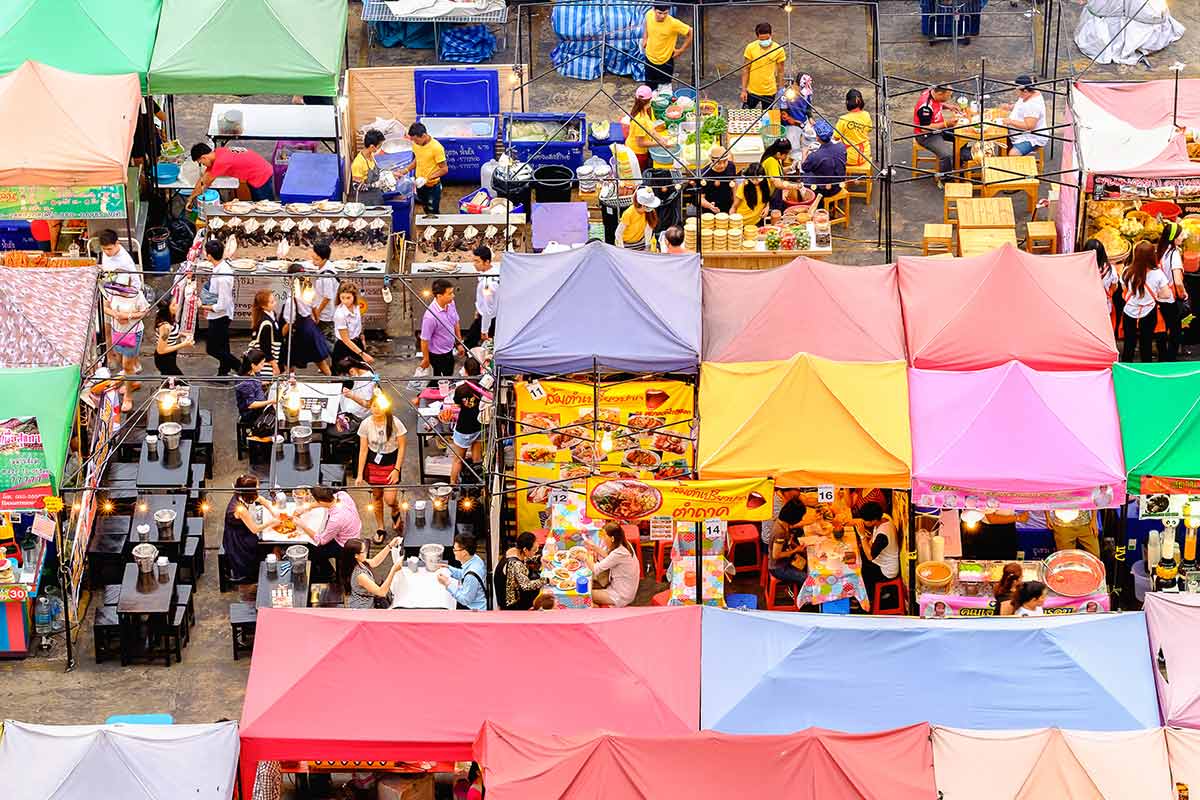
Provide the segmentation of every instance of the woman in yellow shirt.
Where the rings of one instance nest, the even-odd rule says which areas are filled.
[[[658,223],[658,216],[655,210],[661,202],[651,189],[644,187],[637,189],[632,203],[622,215],[615,232],[616,247],[634,250],[652,250],[654,243],[654,230]]]
[[[861,166],[870,160],[871,140],[873,125],[870,115],[864,109],[865,104],[863,96],[859,90],[853,88],[847,92],[845,104],[847,112],[840,117],[835,126],[836,140],[845,144],[847,151],[847,167]]]
[[[648,152],[649,147],[654,145],[656,141],[653,136],[655,124],[650,103],[653,93],[649,86],[642,85],[638,88],[635,95],[635,102],[630,112],[630,119],[629,130],[625,144],[636,156],[640,168],[644,170],[648,168],[650,164]]]
[[[770,204],[772,208],[784,209],[803,188],[801,183],[782,179],[784,169],[790,162],[789,156],[792,149],[791,142],[784,137],[773,142],[766,148],[760,161],[764,173],[770,178],[769,183],[771,190]]]
[[[355,200],[371,205],[382,204],[382,193],[378,186],[380,171],[376,164],[375,157],[384,142],[384,135],[379,130],[371,129],[364,134],[363,147],[353,159],[351,169],[351,193]]]
[[[750,164],[745,170],[734,191],[732,213],[741,215],[745,225],[758,225],[765,211],[767,210],[771,192],[770,183],[761,164]]]

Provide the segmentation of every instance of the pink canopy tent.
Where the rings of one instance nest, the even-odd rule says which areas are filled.
[[[1072,731],[1053,728],[1010,731],[977,731],[934,726],[932,732],[933,760],[938,797],[980,800],[1040,800],[1044,798],[1097,798],[1151,800],[1174,800],[1175,796],[1165,734],[1162,728],[1115,732]]]
[[[530,614],[525,612],[359,611],[344,609],[261,609],[241,720],[241,766],[243,797],[250,797],[258,760],[469,760],[476,735],[485,721],[551,734],[607,732],[656,736],[689,734],[699,728],[700,609],[696,607],[604,609],[586,613]],[[386,676],[387,685],[363,698],[361,681],[373,675]]]
[[[1167,727],[1165,731],[1169,762],[1173,780],[1191,787],[1200,787],[1200,731],[1190,729]]]
[[[1161,714],[1166,725],[1194,729],[1200,728],[1200,672],[1194,668],[1200,657],[1200,643],[1195,634],[1200,628],[1200,596],[1184,593],[1179,594],[1147,592],[1144,605],[1152,653],[1160,668],[1154,670]]]
[[[517,734],[489,722],[476,740],[475,759],[484,766],[488,800],[526,800],[530,798],[555,798],[559,800],[642,800],[646,798],[686,798],[698,800],[726,800],[730,798],[786,798],[798,800],[922,800],[936,796],[928,725],[922,724],[879,733],[849,734],[814,728],[783,735],[734,735],[708,731],[678,736],[586,735],[565,737],[539,733]]]
[[[784,266],[769,270],[703,269],[703,355],[705,361],[730,362],[785,360],[800,352],[836,361],[871,362],[901,361],[906,358],[895,265],[847,266],[801,257]]]
[[[1110,369],[1082,372],[1039,372],[1017,361],[975,372],[909,370],[910,416],[913,445],[913,490],[919,505],[959,508],[987,505],[993,499],[1002,506],[1026,509],[1091,508],[1119,505],[1125,497],[1123,456]]]
[[[89,342],[95,319],[97,297],[96,266],[40,269],[0,267],[0,368],[82,365],[83,354]]]
[[[1008,245],[985,254],[959,259],[900,257],[897,268],[910,364],[923,369],[976,370],[1018,360],[1038,370],[1077,370],[1105,368],[1117,361],[1117,352],[1103,288],[1091,253],[1055,256],[1030,254]]]
[[[9,123],[0,128],[0,186],[93,186],[125,183],[141,95],[139,75],[87,75],[70,72],[27,60],[18,68],[0,78],[0,117]]]

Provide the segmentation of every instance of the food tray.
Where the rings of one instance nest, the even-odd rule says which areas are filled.
[[[1105,572],[1103,564],[1099,559],[1086,551],[1078,550],[1064,550],[1053,553],[1044,560],[1044,581],[1049,588],[1057,594],[1066,597],[1084,597],[1099,591],[1105,585]]]
[[[726,109],[726,116],[727,125],[726,134],[730,137],[748,133],[756,133],[762,124],[762,119],[768,113],[758,109]]]

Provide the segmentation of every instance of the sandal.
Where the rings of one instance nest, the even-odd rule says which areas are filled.
[[[382,529],[377,529],[373,540],[375,545],[382,545],[385,540],[385,531]]]

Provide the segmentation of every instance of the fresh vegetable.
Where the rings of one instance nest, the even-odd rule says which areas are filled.
[[[765,239],[765,243],[768,250],[779,250],[782,242],[782,237],[780,231],[777,229],[773,228],[767,231]]]
[[[722,116],[707,116],[703,118],[700,129],[702,139],[707,137],[715,140],[719,139],[726,133],[727,127],[726,119]]]

